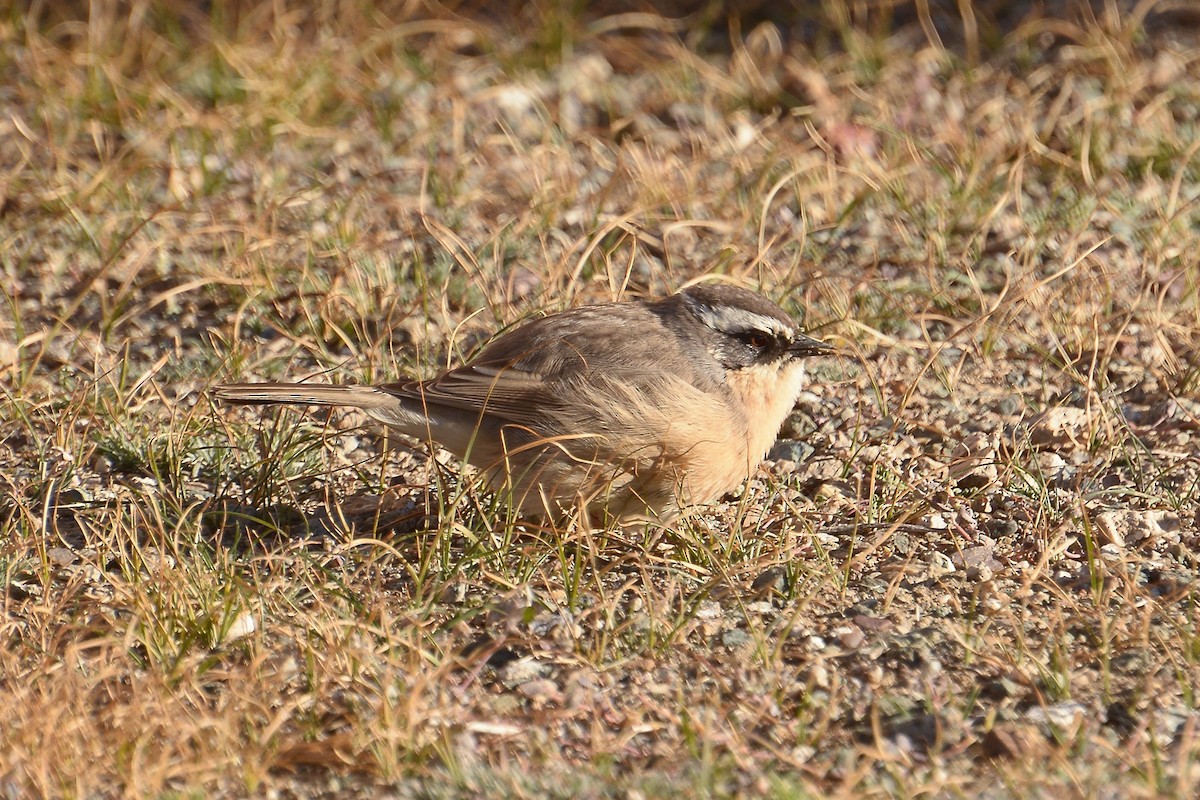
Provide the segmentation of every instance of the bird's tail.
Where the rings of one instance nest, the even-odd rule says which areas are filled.
[[[323,385],[296,383],[246,383],[218,385],[214,390],[214,397],[225,402],[244,404],[287,404],[353,407],[363,409],[384,408],[396,405],[396,398],[374,387],[366,385]]]

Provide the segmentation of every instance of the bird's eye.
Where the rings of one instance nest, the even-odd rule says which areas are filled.
[[[769,337],[764,334],[755,332],[747,332],[742,334],[741,338],[748,346],[756,350],[761,350],[766,349],[770,342]]]

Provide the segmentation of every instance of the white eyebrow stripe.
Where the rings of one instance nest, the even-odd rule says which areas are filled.
[[[794,333],[792,328],[776,318],[755,313],[745,309],[727,306],[715,307],[693,302],[692,307],[698,318],[709,327],[725,333],[731,333],[750,330],[764,331],[776,337],[791,339]]]

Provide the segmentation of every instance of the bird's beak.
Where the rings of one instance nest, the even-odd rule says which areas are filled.
[[[789,354],[794,357],[801,357],[832,354],[838,351],[836,347],[816,339],[800,334],[796,334],[788,347]]]

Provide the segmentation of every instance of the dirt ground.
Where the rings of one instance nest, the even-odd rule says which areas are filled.
[[[1188,2],[857,2],[636,4],[174,3],[135,1],[17,7],[0,16],[0,688],[0,796],[105,797],[1194,797],[1200,777],[1200,632],[1195,585],[1200,522],[1200,18]],[[221,381],[292,379],[363,383],[434,374],[524,318],[584,303],[665,294],[704,276],[765,292],[844,355],[813,361],[811,380],[766,462],[738,492],[663,529],[600,529],[519,521],[450,456],[386,434],[355,412],[221,407],[210,392]]]

